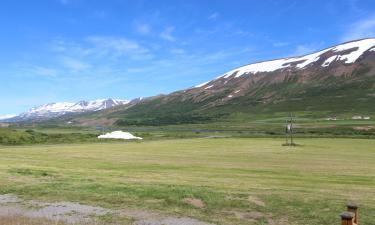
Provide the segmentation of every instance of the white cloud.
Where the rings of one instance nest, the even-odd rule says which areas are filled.
[[[160,37],[165,40],[170,41],[175,41],[175,37],[172,35],[172,31],[173,32],[175,28],[172,26],[168,26],[170,27],[167,27],[161,32]]]
[[[347,28],[348,30],[343,36],[341,40],[342,41],[348,41],[356,39],[364,38],[373,37],[375,36],[375,15],[372,15],[371,17],[361,20],[352,24]]]

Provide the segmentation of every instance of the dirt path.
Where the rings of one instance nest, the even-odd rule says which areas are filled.
[[[44,218],[55,221],[62,221],[69,224],[97,224],[93,217],[98,216],[103,216],[109,214],[121,216],[134,220],[134,225],[214,225],[214,224],[202,222],[188,217],[174,217],[154,212],[140,210],[130,209],[114,210],[91,206],[70,202],[63,202],[49,203],[37,201],[25,201],[14,195],[7,194],[5,195],[0,195],[0,216],[20,216],[32,218]]]

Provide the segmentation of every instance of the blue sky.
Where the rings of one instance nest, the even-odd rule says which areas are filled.
[[[261,0],[162,0],[108,0],[104,1],[84,0],[45,0],[27,1],[5,0],[0,2],[0,85],[0,114],[15,114],[37,105],[50,102],[88,100],[109,97],[127,99],[143,96],[150,96],[190,87],[218,76],[236,67],[253,62],[268,59],[303,54],[352,39],[375,36],[375,1],[347,0]]]

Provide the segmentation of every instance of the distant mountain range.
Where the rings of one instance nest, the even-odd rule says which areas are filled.
[[[34,108],[32,108],[28,111],[16,116],[12,116],[10,115],[6,117],[0,119],[0,120],[8,122],[34,121],[46,120],[68,114],[74,114],[86,112],[93,112],[111,108],[117,106],[128,104],[130,101],[126,100],[122,100],[114,99],[108,98],[110,99],[101,99],[90,101],[80,101],[75,103],[67,102],[61,102],[45,104]]]
[[[52,106],[48,104],[29,111],[14,118],[25,120],[29,118],[60,117],[59,121],[72,121],[78,124],[84,124],[89,120],[91,124],[99,124],[104,121],[119,125],[157,125],[191,123],[201,123],[222,120],[231,120],[246,121],[257,117],[268,118],[293,112],[312,117],[351,115],[373,115],[375,111],[375,38],[369,38],[344,43],[309,54],[302,56],[291,57],[253,63],[232,70],[219,76],[214,79],[191,88],[163,95],[130,101],[105,100],[70,104],[56,103]],[[70,114],[73,112],[88,112],[89,114]],[[73,116],[64,116],[68,114]]]

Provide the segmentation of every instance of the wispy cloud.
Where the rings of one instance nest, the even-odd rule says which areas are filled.
[[[136,24],[135,26],[135,30],[137,34],[143,35],[147,35],[151,33],[151,26],[147,24]]]
[[[96,83],[97,80],[116,81],[120,78],[127,77],[128,74],[126,68],[130,65],[145,65],[152,57],[149,49],[135,41],[130,40],[123,37],[95,36],[91,36],[77,40],[73,40],[60,37],[47,46],[48,50],[49,58],[43,61],[46,66],[42,66],[38,60],[34,61],[14,63],[12,66],[14,72],[13,77],[30,79],[34,79],[41,76],[48,80],[58,83],[90,83]]]
[[[365,38],[370,37],[374,37],[375,35],[375,15],[372,15],[372,16],[356,22],[348,26],[347,30],[348,30],[343,36],[340,41],[347,41],[355,39]]]
[[[88,57],[95,57],[97,58],[106,57],[110,59],[113,59],[121,57],[140,58],[150,58],[150,50],[145,46],[136,41],[128,39],[123,37],[109,36],[90,36],[78,41],[73,41],[60,38],[55,40],[50,46],[50,50],[51,50],[63,56],[74,56],[74,58],[81,57],[81,58]]]
[[[287,42],[274,42],[273,45],[275,47],[282,47],[287,46],[290,44]]]
[[[61,61],[64,67],[65,67],[70,70],[77,72],[89,69],[90,67],[91,69],[91,65],[88,64],[76,59],[70,58],[63,58]]]
[[[130,40],[125,38],[117,37],[94,36],[93,36],[86,38],[86,40],[93,45],[91,51],[92,53],[104,55],[115,55],[119,56],[128,55],[132,56],[133,55],[147,54],[150,51],[145,47],[141,46],[138,42]]]
[[[66,5],[70,3],[72,1],[70,0],[58,0],[58,2],[64,5]]]
[[[322,41],[320,42],[315,42],[307,43],[296,45],[295,49],[293,50],[291,54],[285,56],[300,56],[308,54],[310,54],[319,50],[323,50],[322,49],[325,45],[326,44]]]
[[[36,65],[38,64],[24,63],[15,63],[11,65],[12,69],[15,73],[11,76],[18,77],[39,77],[50,78],[54,78],[58,77],[59,73],[59,71],[54,68],[44,66]]]
[[[317,47],[313,45],[298,45],[292,54],[292,56],[298,56],[308,54],[313,52],[317,50]]]
[[[172,33],[175,29],[175,27],[171,26],[166,27],[160,34],[160,37],[165,40],[170,41],[175,41],[176,39],[172,34]]]
[[[213,13],[208,16],[208,19],[213,20],[214,20],[218,18],[220,14],[216,12]]]
[[[41,66],[34,66],[32,69],[35,73],[43,76],[53,77],[57,76],[58,72],[54,69]]]
[[[185,54],[186,51],[184,49],[178,48],[173,48],[169,51],[173,54],[180,55],[182,54]]]

